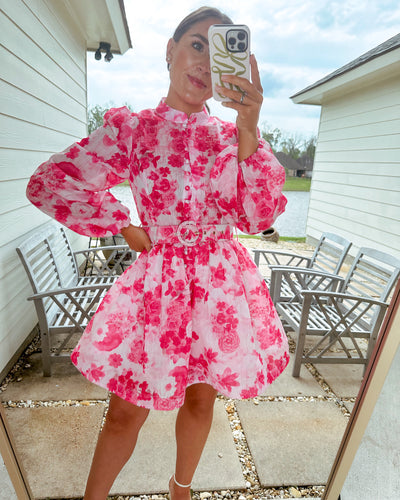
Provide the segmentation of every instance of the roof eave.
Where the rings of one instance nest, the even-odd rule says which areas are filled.
[[[119,51],[120,54],[124,54],[128,49],[132,47],[128,25],[123,0],[118,0],[118,5],[115,0],[105,0],[110,17],[117,40],[118,41]]]
[[[78,26],[83,37],[85,38],[88,51],[96,51],[101,41],[106,42],[111,44],[111,51],[115,54],[124,54],[132,45],[123,0],[86,0],[83,2],[80,0],[64,0],[66,6]]]
[[[318,83],[306,88],[290,97],[294,103],[299,104],[321,105],[325,100],[333,98],[339,94],[350,92],[352,90],[371,83],[378,79],[383,79],[385,75],[390,76],[400,71],[400,48],[397,48],[347,71],[339,75],[333,76],[332,79],[327,80],[318,85]]]

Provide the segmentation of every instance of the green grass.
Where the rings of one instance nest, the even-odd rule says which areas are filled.
[[[309,178],[290,177],[286,177],[286,181],[283,187],[283,191],[310,191],[311,181],[311,179]]]

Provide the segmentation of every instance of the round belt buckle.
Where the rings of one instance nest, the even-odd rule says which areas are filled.
[[[202,229],[198,227],[194,221],[184,221],[178,226],[177,231],[177,237],[179,241],[183,244],[187,246],[193,246],[200,242],[202,238]]]

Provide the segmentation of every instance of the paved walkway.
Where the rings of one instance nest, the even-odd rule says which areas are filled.
[[[355,365],[318,365],[318,370],[302,366],[300,378],[293,378],[291,374],[292,360],[288,368],[268,389],[263,396],[247,401],[233,401],[220,397],[216,403],[212,430],[193,482],[194,498],[204,500],[209,497],[233,499],[302,498],[319,498],[327,478],[361,382],[362,367]],[[42,378],[40,353],[34,352],[21,359],[20,366],[5,386],[0,396],[35,498],[81,498],[98,434],[107,408],[107,392],[86,381],[68,361],[54,365],[53,377]],[[135,453],[126,465],[112,488],[111,494],[125,498],[141,495],[154,500],[165,495],[169,477],[174,469],[174,426],[175,412],[151,412],[141,432]]]

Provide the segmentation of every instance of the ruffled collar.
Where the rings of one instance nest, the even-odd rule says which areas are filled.
[[[172,121],[176,123],[185,123],[189,121],[192,122],[199,123],[208,121],[209,115],[205,106],[204,106],[202,111],[196,113],[192,113],[189,118],[186,113],[172,108],[165,103],[165,98],[162,98],[159,104],[155,110],[158,115],[169,121]]]

